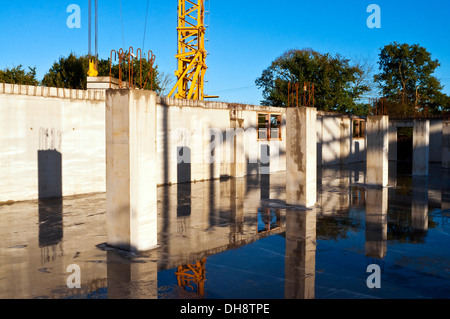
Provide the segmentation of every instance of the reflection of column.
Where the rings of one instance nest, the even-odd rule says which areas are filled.
[[[287,108],[286,141],[286,173],[287,177],[286,184],[286,201],[288,205],[297,205],[307,207],[314,206],[316,202],[317,172],[317,146],[316,141],[317,137],[316,128],[317,109],[308,107],[302,107],[300,108]]]
[[[414,175],[423,176],[428,175],[429,165],[429,140],[430,124],[429,120],[414,120],[413,137],[413,167],[412,174]]]
[[[230,194],[230,244],[234,243],[238,241],[242,238],[244,223],[244,207],[245,185],[245,179],[241,178],[233,178],[231,179]]]
[[[107,253],[107,275],[108,299],[157,299],[158,295],[157,273],[157,262],[152,262],[140,263],[121,257],[117,251],[109,250]]]
[[[366,184],[386,187],[388,183],[388,134],[389,116],[368,116],[366,128],[367,137],[366,166]]]
[[[416,230],[428,230],[428,177],[422,176],[413,176],[412,199],[412,205],[411,218],[412,228]]]
[[[285,277],[285,299],[315,299],[315,270],[316,248],[316,209],[299,211],[291,210],[286,210],[286,244]]]
[[[384,258],[386,254],[387,246],[386,247],[387,233],[387,221],[388,199],[388,188],[366,188],[366,239],[365,246],[366,256],[377,258]]]

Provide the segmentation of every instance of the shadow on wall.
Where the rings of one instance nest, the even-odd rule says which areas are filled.
[[[62,154],[55,150],[38,150],[38,184],[39,206],[39,247],[45,247],[54,246],[61,242],[63,238],[63,216],[62,183]]]
[[[269,199],[270,197],[270,146],[266,144],[261,144],[261,164],[260,179],[261,195],[261,199]]]
[[[178,180],[177,189],[177,217],[191,216],[191,157],[191,148],[184,146],[182,147],[177,147],[177,182]]]

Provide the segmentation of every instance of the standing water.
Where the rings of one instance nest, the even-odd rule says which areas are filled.
[[[365,187],[364,182],[364,164],[318,168],[317,206],[310,210],[301,210],[285,205],[285,173],[166,186],[158,188],[158,248],[149,252],[131,253],[110,248],[106,244],[106,194],[94,194],[56,200],[23,202],[0,206],[0,299],[67,298],[87,299],[106,298],[198,299],[287,299],[450,298],[450,171],[430,164],[430,176],[418,178],[404,172],[391,162],[389,187],[384,189]]]

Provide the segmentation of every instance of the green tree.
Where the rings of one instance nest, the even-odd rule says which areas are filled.
[[[302,50],[289,50],[272,62],[271,66],[263,71],[262,75],[256,81],[256,85],[263,90],[264,101],[260,102],[264,105],[279,106],[287,106],[288,102],[288,83],[300,83],[300,88],[299,95],[303,95],[303,83],[306,82],[314,83],[315,91],[315,107],[324,111],[350,112],[365,113],[365,105],[357,102],[369,89],[366,81],[360,79],[365,76],[364,70],[357,65],[351,65],[350,60],[346,59],[339,55],[324,54],[308,49]]]
[[[60,57],[58,61],[54,63],[48,72],[44,77],[42,81],[42,85],[50,87],[54,87],[78,89],[87,89],[87,72],[89,68],[89,59],[85,56],[81,56],[79,57],[72,53],[67,57]]]
[[[3,70],[0,70],[0,83],[20,84],[25,85],[38,85],[39,83],[36,77],[36,67],[33,68],[29,67],[29,71],[27,72],[24,70],[22,65],[11,68],[7,68]]]
[[[84,56],[77,56],[72,53],[67,57],[61,57],[58,61],[54,63],[52,67],[44,77],[41,83],[46,86],[59,87],[78,89],[87,89],[87,73],[89,69],[89,63],[90,57],[86,55]],[[151,66],[147,59],[142,59],[142,85],[146,84],[144,88],[148,90],[152,89],[158,93],[161,91],[159,84],[161,80],[159,77],[158,69],[155,65],[153,72],[150,72]],[[99,59],[97,64],[98,76],[110,76],[110,59]],[[136,87],[140,87],[141,81],[141,63],[135,59],[132,64],[134,83]],[[129,81],[128,76],[128,61],[122,61],[122,81]],[[112,77],[119,78],[119,63],[113,60],[111,71]]]
[[[442,93],[443,87],[438,79],[433,75],[435,71],[440,65],[438,59],[432,59],[431,54],[425,48],[418,45],[401,44],[394,42],[382,48],[379,57],[379,73],[374,76],[374,80],[379,86],[383,95],[387,100],[387,106],[389,115],[405,116],[414,114],[415,110],[419,110],[425,107],[429,109],[431,113],[440,113],[445,106],[448,105],[448,96]]]

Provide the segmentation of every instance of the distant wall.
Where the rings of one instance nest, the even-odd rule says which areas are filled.
[[[157,147],[159,166],[158,184],[183,182],[231,176],[230,163],[234,146],[234,140],[227,131],[232,132],[235,127],[242,129],[244,134],[242,149],[245,153],[242,162],[244,175],[255,174],[260,174],[262,153],[266,151],[270,158],[269,172],[284,171],[286,167],[285,154],[285,140],[286,136],[285,123],[285,109],[281,108],[199,101],[192,101],[168,98],[157,98],[157,124],[158,134]],[[258,141],[257,134],[257,113],[281,114],[283,119],[281,130],[281,141]],[[190,165],[185,167],[184,171],[190,170],[189,178],[180,175],[179,162],[183,158],[190,158]],[[213,145],[215,146],[214,160],[211,164],[209,158],[210,150]]]
[[[353,138],[353,117],[346,116],[332,113],[318,112],[317,123],[318,166],[323,166],[336,165],[350,163],[364,162],[366,159],[366,138]],[[342,129],[344,125],[346,128]]]
[[[430,119],[429,144],[429,162],[433,162],[438,163],[442,162],[442,127],[443,123],[442,119]],[[390,146],[394,151],[392,155],[391,153],[389,159],[393,161],[397,161],[397,152],[396,145],[391,144],[396,144],[397,136],[397,132],[398,128],[403,127],[414,127],[414,120],[410,119],[395,119],[390,121],[390,129],[394,135],[392,140]]]
[[[101,192],[106,190],[105,90],[74,90],[4,84],[0,84],[0,202],[29,200]],[[157,140],[158,184],[175,183],[204,180],[232,175],[233,151],[237,150],[240,165],[238,169],[244,175],[258,175],[262,172],[277,172],[286,170],[285,150],[286,132],[286,110],[282,108],[203,101],[192,101],[157,97]],[[365,160],[365,139],[357,140],[352,139],[351,121],[349,130],[342,130],[343,116],[318,112],[317,128],[319,165],[332,165],[340,163],[344,151],[349,155],[343,162],[357,162]],[[271,114],[281,114],[281,140],[258,140],[258,113]],[[239,128],[244,136],[235,140],[230,133]],[[213,144],[215,160],[212,164],[209,159]],[[179,159],[188,159],[185,163]]]

